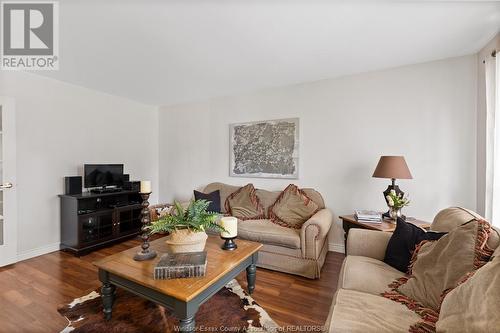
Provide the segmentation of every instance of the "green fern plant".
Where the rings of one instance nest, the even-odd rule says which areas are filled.
[[[150,234],[165,232],[170,233],[182,229],[187,229],[193,232],[204,232],[208,229],[210,229],[221,232],[226,230],[215,222],[219,214],[207,211],[210,202],[206,200],[192,200],[187,208],[185,210],[180,203],[176,201],[174,203],[173,211],[147,227],[149,230]]]

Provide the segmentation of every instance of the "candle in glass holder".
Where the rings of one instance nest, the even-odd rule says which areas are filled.
[[[237,218],[235,217],[222,217],[219,224],[226,230],[226,232],[222,231],[220,235],[223,238],[233,238],[237,237]]]
[[[151,193],[151,181],[141,181],[140,184],[140,193]]]

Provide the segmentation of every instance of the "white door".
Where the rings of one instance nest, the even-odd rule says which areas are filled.
[[[16,262],[17,250],[17,205],[15,185],[16,185],[16,144],[15,121],[15,107],[13,99],[0,96],[0,267]]]

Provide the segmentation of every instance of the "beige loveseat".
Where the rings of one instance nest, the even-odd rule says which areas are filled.
[[[386,248],[392,234],[383,232],[360,229],[350,229],[347,243],[347,256],[344,261],[339,278],[338,286],[326,324],[327,331],[331,333],[340,332],[408,332],[410,326],[419,321],[421,317],[404,305],[380,296],[384,292],[389,290],[388,285],[396,279],[405,275],[401,272],[383,262]],[[474,213],[458,207],[452,207],[444,210],[437,215],[431,226],[431,230],[446,232],[478,216]],[[488,243],[491,248],[498,248],[493,256],[500,255],[498,230],[492,229]],[[439,319],[436,326],[440,333],[440,324]]]
[[[259,253],[258,266],[265,268],[298,275],[310,278],[319,278],[321,269],[328,251],[328,235],[332,222],[333,215],[325,206],[321,194],[312,189],[303,189],[310,199],[318,205],[320,210],[304,223],[301,229],[292,229],[275,224],[268,219],[268,207],[275,202],[281,191],[270,191],[257,189],[256,194],[264,207],[266,219],[238,221],[238,238],[259,242],[264,245]],[[221,208],[224,214],[224,203],[228,196],[240,188],[239,186],[233,186],[221,183],[211,183],[204,188],[203,192],[208,193],[220,190]]]

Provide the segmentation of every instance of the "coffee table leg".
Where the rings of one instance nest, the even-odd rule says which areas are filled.
[[[256,276],[256,266],[255,264],[251,264],[246,268],[247,278],[248,290],[249,294],[252,294],[255,288]]]
[[[108,282],[104,282],[102,287],[101,290],[101,294],[103,305],[103,312],[106,320],[110,320],[112,316],[112,309],[114,301],[115,291],[116,287]]]
[[[195,320],[194,316],[189,318],[184,319],[180,319],[180,332],[195,332]]]

